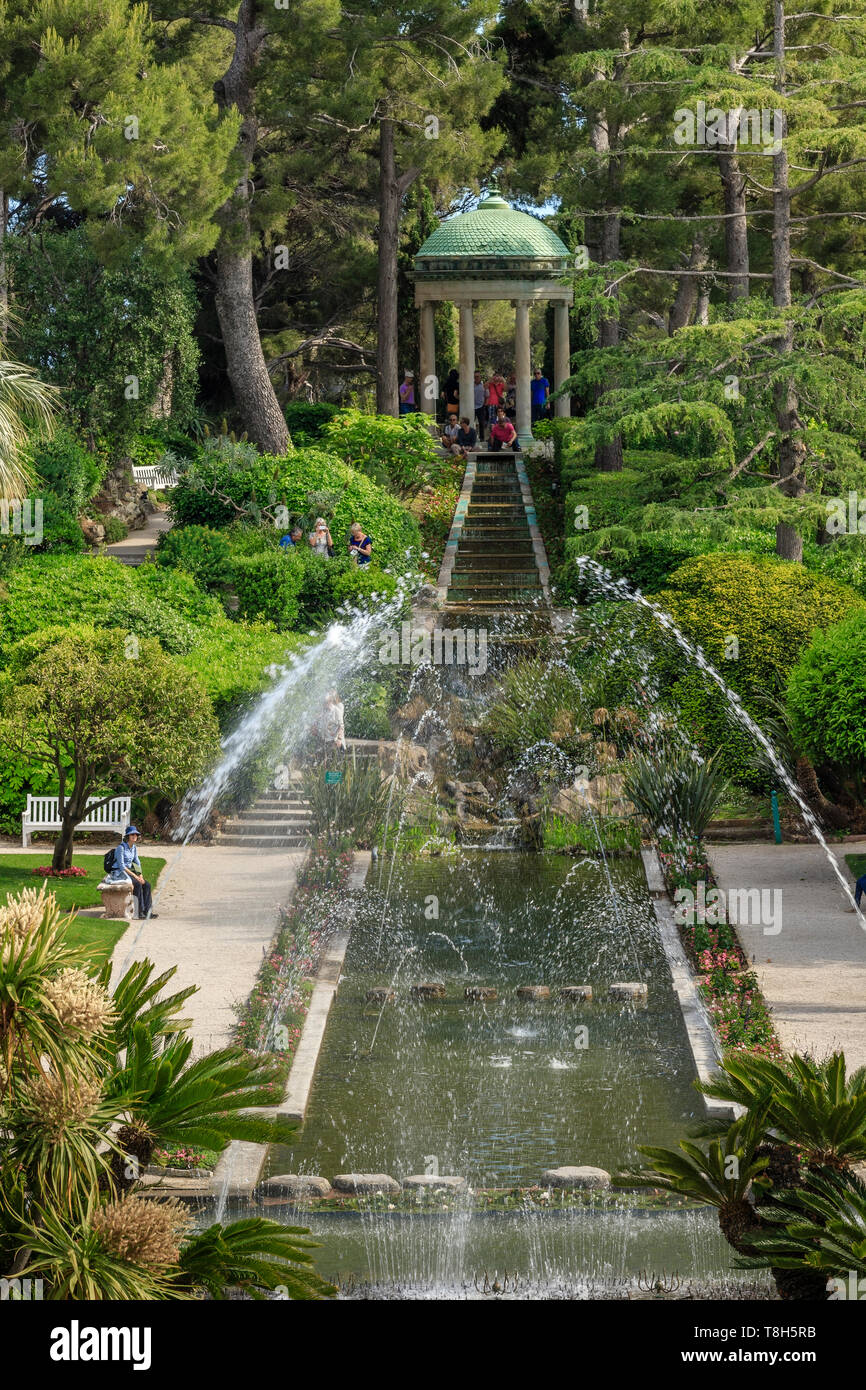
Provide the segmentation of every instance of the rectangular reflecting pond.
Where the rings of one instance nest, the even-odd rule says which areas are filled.
[[[543,1168],[586,1163],[610,1170],[638,1161],[637,1144],[674,1143],[699,1108],[686,1034],[657,932],[639,858],[611,858],[612,895],[602,862],[557,855],[465,851],[458,857],[397,863],[386,901],[389,864],[373,867],[355,915],[340,988],[330,1018],[303,1131],[292,1150],[274,1150],[270,1171],[387,1172],[398,1178],[427,1171],[463,1175],[475,1187],[536,1183]],[[646,981],[649,993],[646,1007],[609,998],[609,985],[623,981]],[[571,1003],[558,997],[559,986],[591,984],[593,1002]],[[519,985],[549,985],[551,998],[526,1002],[516,996]],[[418,999],[411,987],[431,981],[445,986],[443,999]],[[468,1000],[464,991],[481,985],[497,989],[495,1001]],[[390,987],[396,999],[383,1005],[367,998],[374,987]]]

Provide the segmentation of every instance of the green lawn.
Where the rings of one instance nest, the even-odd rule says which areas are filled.
[[[55,894],[59,907],[66,911],[74,907],[95,907],[100,905],[100,898],[96,888],[104,874],[101,854],[73,855],[73,864],[87,871],[87,878],[46,879],[49,889]],[[86,947],[96,963],[100,963],[110,954],[128,924],[117,920],[85,917],[76,919],[66,935],[70,945]],[[38,887],[43,880],[32,873],[32,869],[50,863],[50,846],[40,852],[0,853],[0,904],[5,904],[9,897],[28,887]],[[155,887],[160,873],[165,865],[166,859],[141,855],[141,862],[145,878]]]
[[[845,860],[853,875],[855,880],[862,876],[866,871],[866,853],[853,853],[845,855]]]

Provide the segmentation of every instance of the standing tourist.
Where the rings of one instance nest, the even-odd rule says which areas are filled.
[[[360,565],[368,564],[371,558],[372,540],[365,532],[360,523],[354,522],[351,528],[348,547],[350,556]]]
[[[541,368],[536,367],[531,383],[531,420],[533,424],[546,415],[550,391],[549,381],[542,373]]]
[[[406,371],[404,375],[404,379],[399,388],[399,415],[414,413],[416,409],[414,379],[414,372]]]
[[[487,394],[481,373],[477,370],[474,374],[473,390],[474,396],[474,410],[478,441],[483,442],[484,436],[484,428],[486,421],[486,398]]]

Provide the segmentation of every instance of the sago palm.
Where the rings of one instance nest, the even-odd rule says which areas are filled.
[[[274,1106],[279,1064],[272,1059],[255,1056],[236,1046],[222,1049],[190,1062],[193,1039],[177,1035],[162,1045],[140,1021],[132,1026],[124,1065],[111,1075],[107,1097],[116,1096],[122,1123],[115,1140],[124,1153],[116,1155],[111,1164],[120,1189],[128,1188],[146,1168],[158,1143],[164,1147],[189,1146],[219,1149],[228,1138],[258,1142],[286,1142],[293,1137],[295,1126],[287,1121],[248,1113],[250,1108]]]
[[[852,1273],[858,1280],[866,1275],[866,1186],[851,1173],[830,1172],[812,1179],[808,1190],[797,1192],[795,1202],[779,1202],[759,1210],[769,1227],[752,1243],[754,1252],[737,1263],[743,1267],[762,1267],[773,1266],[790,1269],[807,1268],[824,1279],[833,1278],[842,1280],[846,1288],[837,1291],[837,1297],[847,1297],[847,1281]]]
[[[849,1169],[854,1164],[866,1160],[866,1067],[847,1074],[844,1054],[838,1052],[821,1062],[798,1054],[779,1060],[739,1053],[727,1056],[720,1071],[711,1082],[697,1085],[704,1095],[750,1108],[758,1106],[766,1110],[768,1138],[799,1147],[810,1171]]]
[[[288,1226],[260,1217],[239,1220],[226,1226],[215,1224],[195,1236],[183,1247],[180,1257],[181,1270],[196,1286],[205,1288],[213,1298],[223,1298],[228,1288],[241,1289],[254,1298],[261,1298],[278,1289],[285,1289],[287,1296],[294,1300],[308,1300],[334,1295],[335,1289],[314,1272],[310,1251],[318,1247],[317,1243],[305,1238],[309,1234],[305,1228]]]
[[[639,1152],[650,1160],[650,1165],[636,1172],[623,1172],[615,1177],[615,1186],[659,1188],[716,1208],[721,1232],[736,1251],[743,1253],[750,1249],[752,1236],[758,1232],[762,1224],[752,1200],[752,1185],[765,1170],[767,1159],[755,1154],[763,1128],[763,1115],[747,1114],[731,1123],[724,1137],[712,1139],[705,1150],[691,1141],[682,1140],[677,1150],[658,1147],[641,1146]]]

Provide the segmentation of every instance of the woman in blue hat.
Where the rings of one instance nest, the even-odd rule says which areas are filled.
[[[152,899],[151,886],[144,878],[137,849],[140,833],[135,825],[128,825],[122,840],[116,849],[111,877],[115,879],[127,877],[131,882],[138,909],[138,916],[155,918],[159,915],[151,911]]]

